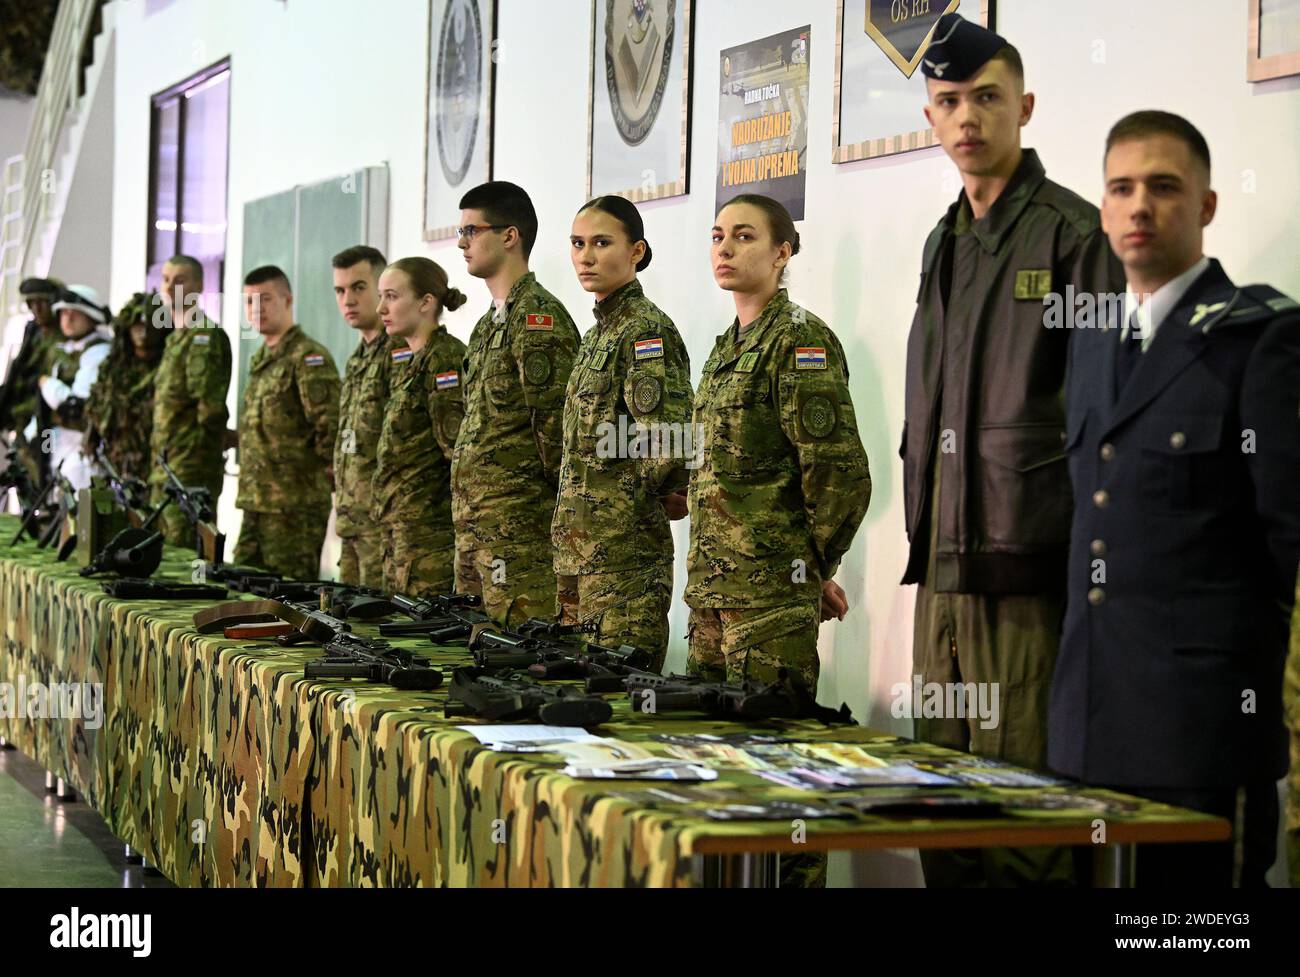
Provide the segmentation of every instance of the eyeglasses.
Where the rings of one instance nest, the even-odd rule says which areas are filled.
[[[457,238],[472,241],[477,232],[489,230],[502,230],[513,225],[470,225],[456,228],[456,232]]]

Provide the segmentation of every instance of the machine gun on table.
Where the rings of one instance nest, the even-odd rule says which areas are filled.
[[[224,558],[225,536],[216,529],[215,505],[209,490],[203,487],[192,487],[184,485],[167,463],[165,455],[158,455],[157,460],[167,479],[165,491],[169,499],[175,503],[195,532],[196,555],[209,567],[220,567]]]
[[[110,571],[121,576],[141,579],[148,578],[158,567],[163,556],[164,532],[152,528],[172,500],[168,495],[156,506],[151,504],[147,486],[141,480],[121,475],[108,456],[101,440],[96,450],[97,461],[104,473],[102,477],[106,482],[118,506],[126,512],[130,526],[115,533],[80,570],[81,575],[88,576]],[[94,522],[97,510],[93,492],[87,500],[87,518]],[[92,531],[90,541],[93,546],[95,535]]]
[[[826,724],[853,723],[853,718],[846,704],[835,710],[817,704],[814,696],[803,683],[796,681],[786,669],[779,669],[776,682],[715,683],[692,676],[673,675],[663,676],[648,672],[639,672],[622,677],[622,682],[637,713],[702,712],[716,719],[753,721],[771,719],[816,719]]]

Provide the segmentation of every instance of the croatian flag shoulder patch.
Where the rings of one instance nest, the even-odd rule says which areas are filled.
[[[450,389],[459,386],[459,376],[458,371],[452,371],[436,374],[436,385],[438,390]]]
[[[391,354],[392,363],[405,363],[412,359],[414,355],[414,351],[408,347],[394,349]]]
[[[553,320],[551,315],[543,314],[528,314],[526,318],[526,329],[531,330],[553,330]]]
[[[193,340],[193,345],[205,346],[210,345],[210,336],[205,333],[202,333],[194,335]]]
[[[303,361],[306,366],[312,367],[325,365],[325,357],[321,354],[313,354],[305,354]]]
[[[655,358],[662,358],[664,354],[662,338],[658,337],[634,342],[634,355],[637,361]]]
[[[798,370],[822,370],[827,369],[826,349],[819,347],[797,347],[796,352],[795,365]]]

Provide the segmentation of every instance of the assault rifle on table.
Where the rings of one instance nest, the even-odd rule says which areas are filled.
[[[30,533],[32,539],[39,541],[44,536],[44,529],[39,527],[40,520],[50,515],[45,508],[58,482],[56,475],[53,475],[45,482],[37,496],[23,512],[19,528],[10,542],[10,546],[15,545],[25,533]]]
[[[20,509],[26,510],[36,493],[27,469],[18,456],[18,449],[11,445],[6,451],[3,468],[0,472],[0,501],[4,498],[11,489],[17,493]]]
[[[647,672],[640,672],[624,676],[622,682],[636,713],[703,712],[716,719],[741,720],[790,719],[816,719],[828,725],[855,722],[846,704],[835,710],[817,704],[811,692],[785,669],[780,669],[776,682],[714,683],[691,676],[673,675],[667,677]]]
[[[59,489],[59,502],[51,521],[38,541],[38,548],[42,549],[53,544],[66,524],[67,519],[76,511],[77,497],[76,490],[68,478],[61,474],[61,467],[54,477]],[[76,535],[74,531],[59,547],[57,554],[57,561],[65,561],[76,548]]]
[[[532,677],[543,679],[585,679],[585,690],[589,693],[623,692],[625,688],[623,679],[629,675],[645,673],[652,663],[649,653],[625,644],[616,649],[588,643],[584,650],[573,648],[542,653],[538,661],[529,664],[526,669]]]
[[[203,487],[186,487],[167,463],[165,455],[158,455],[157,460],[167,479],[166,494],[175,503],[195,531],[196,555],[212,568],[222,565],[224,557],[225,536],[216,529],[216,518],[214,501],[209,490]]]
[[[529,619],[515,629],[500,628],[491,622],[475,626],[470,633],[469,646],[477,666],[491,672],[525,669],[534,664],[540,664],[550,657],[581,652],[582,646],[573,640],[588,629],[582,626],[568,625],[537,619]]]
[[[351,632],[349,624],[309,604],[277,601],[276,615],[295,626],[302,638],[323,644],[325,656],[307,663],[303,674],[310,679],[345,678],[361,678],[389,684],[395,688],[409,690],[431,690],[439,687],[443,680],[442,671],[431,666],[429,660],[406,649],[396,648],[384,640],[364,638]],[[297,643],[299,635],[278,639],[285,645]]]
[[[393,594],[389,599],[394,608],[412,620],[380,623],[379,630],[383,637],[427,636],[432,643],[442,644],[468,637],[476,625],[492,624],[491,619],[480,610],[482,603],[480,596],[469,594],[444,594],[418,599]]]
[[[449,698],[444,714],[448,717],[469,716],[498,721],[527,720],[552,725],[585,727],[602,724],[612,716],[612,707],[604,699],[588,695],[571,686],[548,686],[510,675],[491,675],[477,667],[466,666],[454,669],[448,690]]]

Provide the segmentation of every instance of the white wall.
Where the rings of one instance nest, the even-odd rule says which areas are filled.
[[[830,164],[835,2],[826,0],[795,6],[776,0],[696,3],[692,195],[642,206],[656,260],[641,280],[686,337],[696,372],[734,310],[712,281],[707,256],[712,213],[719,49],[808,22],[812,24],[807,218],[800,227],[805,250],[792,264],[791,295],[830,322],[846,346],[854,396],[876,483],[871,510],[839,576],[854,606],[845,623],[823,629],[823,702],[847,700],[861,721],[906,732],[888,713],[889,686],[909,676],[912,589],[896,586],[906,560],[896,447],[902,425],[903,363],[924,237],[959,189],[950,164],[938,149],[842,166]],[[119,1],[112,301],[119,303],[140,286],[144,274],[150,95],[226,55],[232,56],[230,208],[226,292],[239,292],[242,204],[250,199],[383,160],[391,167],[390,257],[425,253],[444,264],[471,301],[447,321],[462,339],[489,301],[485,288],[467,276],[451,242],[432,247],[421,242],[427,0],[299,0],[286,4],[260,0],[179,0],[148,16],[141,0]],[[1294,224],[1300,200],[1300,78],[1251,86],[1245,81],[1246,3],[1215,0],[1090,0],[1086,3],[1002,0],[1000,30],[1021,49],[1038,107],[1024,140],[1039,151],[1051,177],[1093,200],[1099,197],[1101,148],[1108,126],[1128,111],[1155,106],[1185,114],[1204,131],[1214,152],[1220,209],[1207,246],[1240,280],[1265,280],[1300,295]],[[575,284],[565,237],[573,214],[584,199],[590,4],[582,0],[500,0],[500,56],[496,106],[496,175],[530,189],[542,224],[533,267],[586,329],[591,299]],[[684,608],[674,608],[674,667],[684,663]],[[227,302],[223,322],[233,324],[238,306]]]
[[[0,88],[0,164],[4,159],[25,153],[27,136],[36,101],[33,97],[4,88]]]
[[[114,236],[112,221],[113,215],[115,128],[114,124],[116,46],[109,37],[102,47],[102,70],[97,88],[80,102],[78,124],[85,127],[79,135],[75,166],[70,175],[62,221],[58,225],[49,265],[51,272],[67,284],[91,285],[107,301],[113,280]],[[114,309],[129,296],[129,292],[109,303]],[[143,227],[145,217],[135,218],[136,225]],[[136,271],[132,263],[127,270]]]

